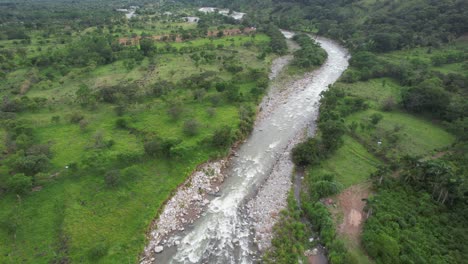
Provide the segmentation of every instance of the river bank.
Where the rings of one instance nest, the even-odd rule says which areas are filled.
[[[192,191],[174,197],[181,199],[189,197],[197,202],[178,200],[168,202],[161,216],[165,218],[157,228],[163,227],[171,230],[154,230],[141,263],[170,263],[197,263],[205,261],[212,263],[251,263],[256,261],[263,250],[269,247],[271,240],[271,228],[276,222],[275,216],[285,207],[287,194],[291,186],[291,176],[293,167],[289,157],[289,152],[305,133],[307,127],[317,119],[320,93],[338,78],[347,66],[347,51],[328,39],[318,39],[329,54],[329,59],[321,68],[295,79],[278,82],[279,87],[273,85],[260,106],[260,111],[252,134],[229,160],[225,170],[215,170],[225,175],[215,177],[226,179],[215,198],[206,201]],[[196,220],[184,218],[191,214],[186,212],[174,212],[175,208],[185,208],[181,204],[185,204],[206,206],[202,214],[197,208],[198,215]],[[287,65],[282,57],[272,65]],[[176,225],[181,218],[186,222],[187,228]],[[163,236],[157,234],[171,233],[170,238],[161,240]],[[272,75],[276,75],[281,71],[272,66]],[[166,208],[171,209],[165,214]],[[179,192],[185,192],[182,188]]]
[[[179,240],[170,239],[171,235],[178,231],[183,231],[197,219],[200,218],[202,212],[213,197],[219,196],[220,185],[223,183],[226,176],[226,168],[230,163],[231,157],[236,156],[237,144],[230,149],[228,157],[218,160],[206,162],[198,167],[180,187],[176,190],[174,195],[165,203],[164,207],[154,223],[151,226],[151,230],[148,236],[149,241],[140,260],[141,264],[153,263],[155,260],[155,254],[161,253],[166,247],[172,247],[180,244]],[[277,58],[272,62],[271,71],[269,75],[270,80],[274,80],[292,60],[292,56],[288,55]],[[274,89],[270,89],[271,94],[262,101],[260,109],[270,109],[279,102],[276,98],[283,96]],[[265,119],[270,111],[260,111],[257,116],[257,123],[260,116]]]

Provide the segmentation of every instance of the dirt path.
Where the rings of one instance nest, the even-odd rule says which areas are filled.
[[[355,245],[360,245],[360,236],[362,231],[363,223],[368,215],[363,211],[366,203],[363,199],[367,199],[370,193],[371,183],[367,182],[352,186],[342,192],[337,198],[337,213],[343,216],[342,220],[338,227],[338,233],[343,236],[347,238]]]

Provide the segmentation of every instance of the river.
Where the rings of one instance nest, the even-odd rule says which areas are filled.
[[[219,195],[210,201],[201,217],[183,231],[175,233],[168,240],[177,242],[156,256],[155,263],[256,263],[260,256],[258,238],[259,224],[263,225],[262,221],[273,222],[269,211],[262,211],[276,203],[284,202],[291,185],[292,164],[289,157],[289,151],[302,137],[306,129],[316,122],[318,113],[320,94],[338,79],[348,66],[348,52],[336,42],[319,36],[316,40],[328,54],[328,59],[319,69],[283,84],[287,87],[278,87],[271,89],[262,104],[262,109],[251,135],[237,150],[237,154],[230,159],[226,171],[227,177],[221,188]],[[273,63],[285,64],[285,60],[280,58]],[[292,37],[291,33],[283,32],[286,37]],[[281,180],[270,182],[276,177]]]

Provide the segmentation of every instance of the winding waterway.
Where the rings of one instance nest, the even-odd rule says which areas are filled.
[[[286,83],[289,87],[282,87],[289,93],[282,93],[281,100],[273,98],[278,95],[278,91],[270,91],[263,104],[265,107],[259,118],[251,135],[239,148],[236,155],[231,158],[227,172],[228,176],[222,186],[219,196],[211,200],[202,216],[183,232],[178,232],[169,239],[177,242],[177,246],[165,249],[162,253],[157,255],[156,263],[255,263],[258,258],[258,247],[255,241],[253,220],[246,211],[246,204],[257,196],[260,188],[275,171],[290,177],[292,170],[292,165],[289,160],[289,151],[301,136],[306,128],[315,123],[318,113],[320,93],[325,90],[339,78],[348,65],[348,54],[346,50],[334,41],[325,38],[317,37],[317,41],[328,54],[328,59],[320,68],[297,79]],[[290,33],[284,32],[285,36],[291,37]],[[269,104],[269,100],[277,103]],[[284,63],[281,59],[278,63]],[[277,167],[282,164],[281,168]]]

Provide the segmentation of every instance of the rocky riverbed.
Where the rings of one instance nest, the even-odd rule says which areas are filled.
[[[315,120],[318,115],[318,105],[316,102],[317,110],[311,114],[309,125],[305,127],[303,133],[299,133],[289,141],[286,149],[278,155],[277,161],[274,166],[269,176],[256,195],[247,204],[248,215],[252,218],[252,222],[255,232],[255,240],[260,251],[263,252],[271,246],[271,241],[273,237],[272,229],[277,222],[280,211],[286,208],[287,204],[287,197],[292,185],[291,177],[293,173],[294,165],[291,160],[290,153],[293,147],[300,142],[311,131],[315,130]],[[284,104],[292,93],[300,91],[306,88],[308,83],[312,81],[314,73],[305,73],[303,77],[296,77],[293,79],[287,78],[273,82],[272,91],[264,102],[262,102],[262,113],[259,114],[259,119],[268,118],[268,114],[274,111],[279,105]]]
[[[216,196],[219,191],[219,186],[224,180],[224,176],[223,171],[226,167],[227,163],[227,159],[223,159],[216,161],[208,162],[200,166],[177,190],[174,196],[168,200],[157,220],[153,223],[153,227],[149,237],[149,243],[146,248],[141,263],[151,263],[154,261],[153,254],[162,252],[165,246],[172,246],[178,243],[177,241],[169,241],[168,238],[174,231],[183,231],[188,224],[192,224],[195,219],[199,218],[203,209],[209,202],[210,196]]]
[[[143,256],[140,260],[141,264],[149,264],[155,262],[155,255],[162,252],[167,247],[176,246],[181,242],[170,238],[171,234],[180,231],[184,231],[186,227],[198,219],[203,211],[205,206],[210,202],[209,198],[217,196],[219,189],[225,178],[224,170],[230,164],[230,157],[237,155],[235,148],[231,149],[229,157],[220,160],[207,162],[198,168],[177,190],[174,195],[167,202],[158,218],[152,225],[152,230],[149,235],[149,242],[145,249]],[[274,88],[270,89],[270,96],[265,98],[261,105],[267,109],[271,109],[261,113],[261,118],[266,118],[271,111],[273,107],[281,102],[280,97],[286,96],[286,94],[277,89],[278,85]],[[293,57],[289,55],[275,59],[272,64],[271,71],[269,76],[270,80],[275,79],[290,62]],[[252,204],[249,211],[253,214],[258,207]],[[284,208],[283,203],[279,203],[275,208]],[[276,185],[278,183],[273,180],[272,184]],[[273,209],[270,211],[277,211],[277,209]]]
[[[166,204],[159,219],[155,222],[141,263],[256,263],[258,255],[270,245],[272,236],[271,229],[276,222],[278,213],[286,206],[287,196],[291,186],[292,165],[289,154],[292,148],[306,133],[318,116],[318,104],[321,92],[327,89],[328,85],[336,81],[347,66],[348,55],[346,51],[332,41],[321,38],[320,42],[329,55],[327,62],[316,71],[299,76],[281,76],[281,71],[291,58],[281,58],[274,61],[271,75],[272,85],[268,94],[261,103],[254,130],[247,140],[238,147],[228,160],[208,163],[200,167]],[[216,195],[221,182],[225,178],[221,191]]]

